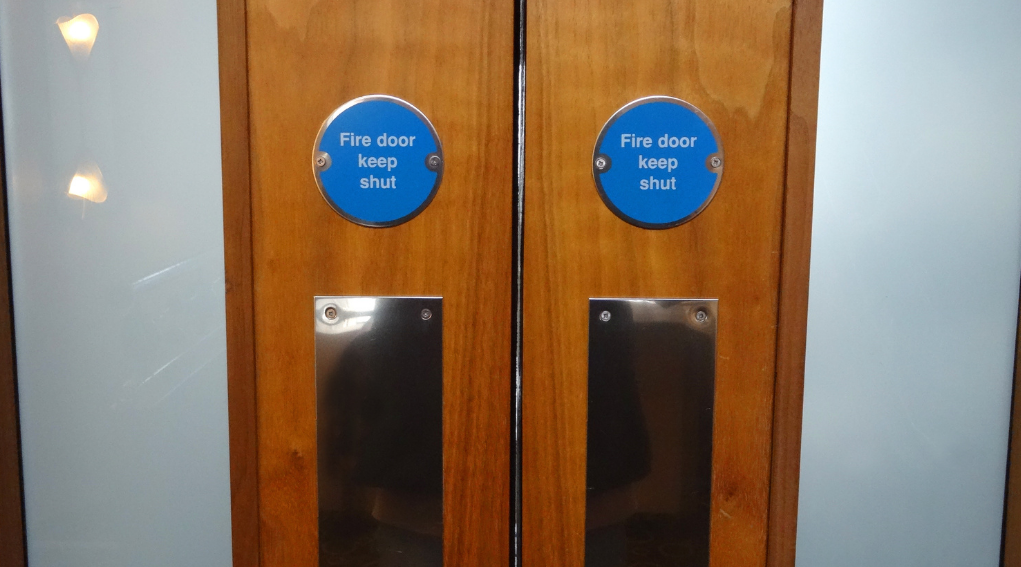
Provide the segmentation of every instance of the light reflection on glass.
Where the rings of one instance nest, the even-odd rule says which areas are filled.
[[[28,549],[33,564],[132,567],[139,565],[231,565],[231,534],[222,207],[217,49],[216,2],[105,0],[74,2],[42,0],[0,0],[0,57],[8,210],[11,232],[11,276],[19,339],[18,375]],[[47,351],[51,340],[62,352]]]
[[[96,203],[101,203],[105,201],[107,197],[107,192],[102,180],[102,174],[99,168],[96,164],[90,162],[81,165],[76,172],[69,183],[68,194],[71,196],[87,200]]]
[[[86,13],[72,18],[62,17],[56,22],[73,56],[79,59],[86,59],[90,54],[98,33],[99,26],[98,21],[94,15]]]

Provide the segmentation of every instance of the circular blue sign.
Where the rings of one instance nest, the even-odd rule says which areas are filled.
[[[352,222],[369,227],[390,227],[408,221],[426,208],[435,195],[443,175],[443,156],[440,141],[431,123],[419,110],[406,101],[386,95],[370,95],[351,100],[333,112],[320,129],[313,152],[313,168],[318,186],[324,198],[335,211]]]
[[[617,111],[604,126],[596,142],[593,159],[593,174],[599,194],[608,208],[625,221],[644,228],[661,229],[677,226],[697,216],[711,201],[719,185],[723,170],[723,150],[714,125],[698,108],[678,98],[655,96],[635,100]]]

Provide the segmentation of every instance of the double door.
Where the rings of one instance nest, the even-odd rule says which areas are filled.
[[[643,558],[656,565],[765,565],[776,496],[774,402],[779,363],[785,212],[793,210],[787,182],[793,13],[790,0],[596,2],[459,0],[251,0],[221,3],[221,79],[223,96],[235,565],[355,565],[625,565]],[[600,190],[593,148],[612,115],[630,102],[651,96],[673,97],[700,111],[727,152],[714,195],[695,215],[667,228],[627,221]],[[386,95],[413,105],[431,123],[442,146],[442,175],[434,196],[410,217],[390,226],[371,226],[341,213],[317,183],[317,135],[336,108],[366,95]],[[339,320],[363,338],[362,367],[354,364],[356,337],[323,329]],[[338,384],[371,383],[361,390],[330,389]]]

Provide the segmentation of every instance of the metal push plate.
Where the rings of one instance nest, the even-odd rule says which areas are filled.
[[[320,565],[406,565],[412,567],[442,566],[443,534],[442,501],[442,299],[437,297],[316,297],[314,313],[317,403],[317,433]]]
[[[586,567],[641,564],[680,566],[708,565],[717,317],[717,299],[589,299],[586,547]]]

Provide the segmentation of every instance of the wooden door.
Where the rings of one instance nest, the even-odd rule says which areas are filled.
[[[509,558],[510,511],[512,224],[514,81],[514,7],[511,2],[466,0],[329,0],[251,0],[221,3],[221,69],[223,76],[225,195],[230,343],[235,565],[318,566],[315,353],[312,307],[316,295],[379,296],[441,296],[443,300],[443,552],[445,565],[507,565]],[[415,104],[434,124],[444,147],[444,178],[432,203],[414,219],[389,229],[360,226],[337,215],[320,195],[312,170],[312,146],[321,124],[332,111],[356,96],[388,94]],[[254,373],[254,391],[244,380]]]
[[[445,565],[508,565],[513,533],[520,533],[520,564],[580,566],[585,562],[587,329],[589,297],[718,299],[709,553],[712,565],[792,565],[802,370],[818,53],[820,0],[581,2],[573,0],[528,0],[516,11],[515,2],[454,0],[219,0],[234,544],[236,565],[318,565],[314,340],[310,308],[316,295],[443,296],[443,556]],[[600,128],[612,113],[632,100],[651,95],[668,95],[693,103],[712,119],[727,150],[726,172],[714,201],[696,219],[667,230],[649,230],[626,223],[605,207],[592,181],[592,149]],[[444,180],[432,204],[411,221],[389,229],[358,226],[337,215],[318,193],[310,161],[311,145],[324,118],[346,101],[371,93],[397,96],[419,107],[434,124],[444,147]],[[512,445],[512,297],[523,292],[521,445]],[[514,198],[514,160],[524,143],[524,209]],[[524,256],[513,253],[515,214],[524,214]],[[521,481],[521,525],[513,526],[511,483]],[[526,97],[524,139],[515,140],[517,95]],[[516,94],[515,57],[527,62],[527,92]],[[520,478],[511,478],[514,452],[523,458]]]
[[[793,565],[792,508],[796,503],[799,360],[802,354],[811,176],[819,2],[807,2],[800,23],[804,37],[795,37],[792,72],[792,2],[788,0],[680,0],[616,1],[536,0],[528,2],[523,335],[523,565],[582,566],[586,555],[586,431],[589,298],[718,298],[714,420],[713,424],[709,556],[711,566],[751,566],[767,564],[767,539],[771,544],[772,565]],[[655,94],[680,98],[700,108],[714,122],[727,153],[726,169],[714,200],[697,218],[665,231],[640,228],[620,219],[602,202],[593,182],[593,146],[605,121],[628,102]]]

